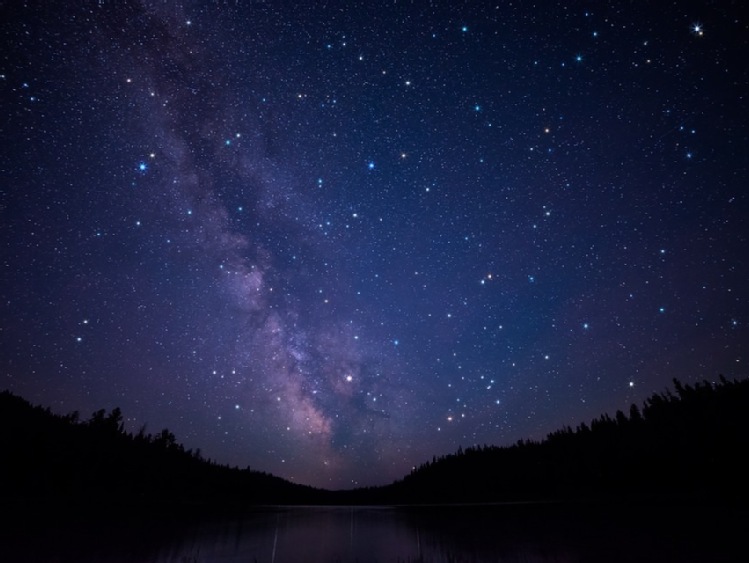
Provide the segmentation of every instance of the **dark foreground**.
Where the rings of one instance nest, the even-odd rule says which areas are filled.
[[[176,514],[158,516],[153,513],[127,517],[104,513],[55,518],[29,510],[19,519],[9,519],[3,527],[0,560],[23,562],[191,562],[271,562],[275,563],[330,562],[494,562],[681,561],[745,561],[746,551],[744,540],[749,524],[749,512],[744,505],[672,502],[666,503],[547,503],[461,506],[383,507],[258,507],[236,518]]]

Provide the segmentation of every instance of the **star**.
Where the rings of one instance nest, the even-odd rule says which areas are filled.
[[[252,468],[317,486],[375,485],[403,478],[411,467],[468,443],[508,444],[615,410],[624,396],[639,400],[670,387],[672,378],[737,377],[746,361],[749,265],[743,256],[745,196],[740,185],[745,103],[737,93],[749,90],[735,22],[744,22],[740,1],[678,14],[618,2],[615,16],[595,7],[575,9],[550,1],[540,10],[516,1],[486,12],[475,29],[477,9],[447,2],[432,10],[406,1],[395,13],[366,3],[296,3],[293,10],[253,10],[252,3],[223,2],[219,17],[199,17],[213,9],[153,2],[136,17],[111,3],[83,12],[70,3],[48,2],[42,19],[27,9],[6,11],[13,49],[1,73],[13,166],[6,171],[11,211],[3,216],[3,264],[0,291],[14,321],[3,328],[2,374],[6,385],[36,403],[57,408],[63,399],[85,413],[121,404],[129,419],[171,429],[187,448],[205,448],[217,462]],[[75,80],[60,79],[60,68],[75,68]]]

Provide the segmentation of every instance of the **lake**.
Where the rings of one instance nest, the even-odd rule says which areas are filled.
[[[102,524],[80,528],[70,525],[14,537],[15,541],[5,542],[2,559],[8,561],[132,563],[203,563],[406,562],[515,562],[660,561],[744,561],[747,553],[740,541],[747,528],[746,511],[705,506],[679,507],[561,504],[498,505],[403,508],[391,507],[268,507],[254,509],[241,518],[184,523],[165,522],[157,525],[150,521],[111,528]]]

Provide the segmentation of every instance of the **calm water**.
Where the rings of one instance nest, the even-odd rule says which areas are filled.
[[[738,539],[744,537],[748,519],[716,509],[631,509],[553,505],[496,506],[401,509],[390,507],[311,507],[258,509],[240,520],[157,526],[146,524],[117,528],[51,530],[3,545],[0,561],[95,561],[104,563],[135,562],[223,563],[386,562],[521,562],[654,561],[746,561],[747,551]]]

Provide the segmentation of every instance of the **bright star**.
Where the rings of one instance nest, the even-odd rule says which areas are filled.
[[[368,161],[367,168],[370,170],[374,170],[375,168],[375,163],[372,161],[370,161],[369,163]]]

